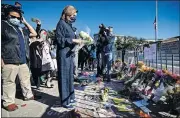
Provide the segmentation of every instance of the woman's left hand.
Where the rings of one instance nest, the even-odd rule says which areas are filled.
[[[23,16],[22,18],[22,23],[24,24],[28,23],[27,22]]]

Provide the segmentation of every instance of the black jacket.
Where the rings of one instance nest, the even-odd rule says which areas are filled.
[[[21,63],[20,54],[20,44],[17,32],[15,28],[17,26],[14,26],[7,21],[3,21],[5,20],[1,21],[2,28],[1,29],[1,57],[3,60],[5,64],[19,64]],[[26,57],[29,61],[29,32],[27,29],[23,28],[22,30],[24,38],[25,43]]]
[[[33,42],[30,44],[30,67],[33,68],[41,68],[42,66],[42,58],[41,60],[42,56],[42,48],[41,50],[42,46],[41,42],[37,41]]]

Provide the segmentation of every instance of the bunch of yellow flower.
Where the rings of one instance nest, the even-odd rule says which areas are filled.
[[[140,68],[144,65],[143,61],[138,61],[138,65],[136,65]]]
[[[163,68],[162,72],[167,75],[170,75],[171,77],[171,74],[168,70],[164,69]]]
[[[157,70],[153,68],[152,69],[151,71],[154,72]]]
[[[140,69],[141,72],[146,72],[148,68],[146,67],[148,66],[142,65]]]

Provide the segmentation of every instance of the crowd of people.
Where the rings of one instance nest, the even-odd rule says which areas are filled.
[[[2,20],[2,30],[1,34],[2,38],[1,43],[1,47],[2,51],[1,56],[2,78],[2,89],[3,93],[2,97],[3,101],[3,105],[6,110],[11,111],[18,109],[18,107],[15,103],[16,83],[17,78],[21,87],[24,99],[26,101],[35,99],[31,87],[33,83],[35,85],[37,90],[42,90],[41,85],[45,85],[48,89],[53,87],[52,80],[54,76],[58,81],[58,85],[61,103],[62,107],[69,108],[73,107],[71,103],[75,103],[74,84],[73,86],[74,79],[78,79],[78,68],[81,67],[81,72],[84,70],[89,70],[93,71],[97,66],[97,76],[102,76],[110,82],[110,73],[112,61],[112,47],[113,43],[112,32],[112,26],[105,30],[102,30],[102,25],[100,28],[100,37],[97,44],[86,45],[83,39],[79,38],[76,32],[76,28],[71,25],[76,21],[76,16],[78,11],[75,7],[71,6],[66,6],[63,11],[55,31],[55,39],[50,39],[46,30],[41,28],[41,21],[38,19],[33,19],[31,20],[37,24],[36,30],[27,22],[23,16],[22,5],[16,1],[15,5],[2,4],[2,14],[1,12]],[[30,78],[32,78],[32,83]]]

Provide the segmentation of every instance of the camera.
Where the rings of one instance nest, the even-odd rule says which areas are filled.
[[[103,24],[101,24],[99,25],[100,31],[99,29],[98,37],[99,37],[97,41],[97,46],[101,49],[103,48],[101,47],[107,46],[105,45],[109,44],[109,39],[111,38],[109,38],[112,27],[107,27]]]
[[[100,24],[99,27],[100,29],[99,34],[103,36],[107,36],[108,35],[110,31],[109,32],[109,28],[106,28],[104,24]]]

